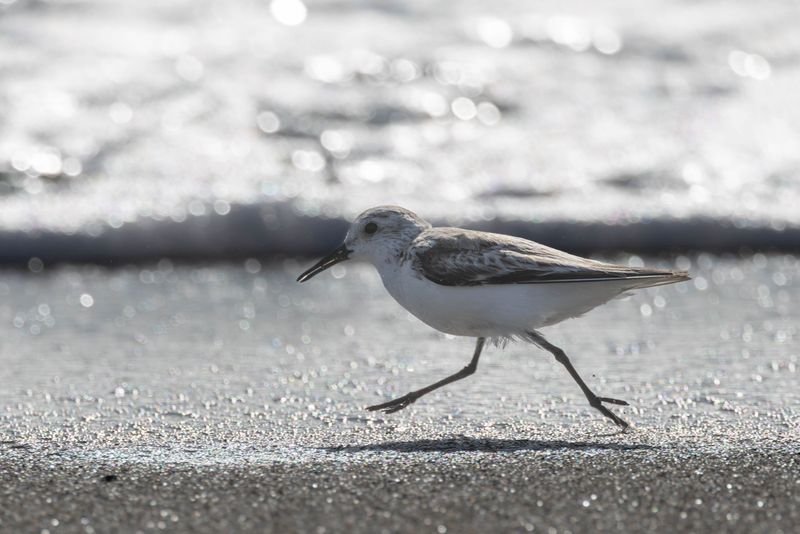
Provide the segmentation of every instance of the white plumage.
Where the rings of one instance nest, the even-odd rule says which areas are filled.
[[[530,331],[555,324],[569,318],[577,317],[635,287],[632,281],[623,279],[610,281],[579,283],[571,282],[553,283],[458,286],[444,286],[416,276],[410,263],[406,262],[397,268],[387,265],[379,265],[378,269],[385,287],[395,300],[420,320],[435,329],[452,335],[495,338],[525,338]]]

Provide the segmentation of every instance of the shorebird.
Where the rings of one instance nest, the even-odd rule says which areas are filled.
[[[628,291],[689,280],[689,275],[684,272],[616,265],[583,258],[525,239],[504,235],[456,228],[434,227],[411,211],[395,206],[380,206],[363,212],[353,221],[342,244],[299,276],[297,282],[304,282],[334,265],[349,259],[365,261],[374,265],[390,295],[404,308],[432,328],[451,335],[477,337],[472,360],[461,370],[433,384],[384,403],[371,406],[367,410],[392,413],[402,410],[428,393],[473,374],[487,339],[500,345],[513,340],[530,342],[551,353],[575,380],[592,407],[624,429],[628,424],[603,404],[628,405],[626,401],[596,395],[582,379],[563,350],[547,341],[538,329],[576,317]]]

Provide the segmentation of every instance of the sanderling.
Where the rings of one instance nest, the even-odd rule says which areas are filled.
[[[342,245],[299,276],[297,280],[303,282],[330,267],[347,259],[365,260],[376,267],[385,287],[395,300],[423,322],[444,333],[478,338],[470,363],[460,371],[431,385],[366,409],[393,413],[405,408],[427,393],[473,374],[487,338],[500,345],[512,339],[528,341],[551,353],[567,370],[579,386],[591,405],[620,427],[626,428],[629,424],[602,404],[628,405],[626,401],[596,395],[584,382],[563,350],[547,341],[537,329],[578,316],[630,290],[689,280],[688,273],[617,265],[582,258],[527,240],[510,236],[455,228],[434,227],[411,211],[396,206],[381,206],[363,212],[352,224]]]

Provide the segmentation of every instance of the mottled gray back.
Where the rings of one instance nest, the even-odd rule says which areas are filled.
[[[438,284],[450,286],[461,286],[566,282],[584,282],[623,279],[640,279],[653,278],[654,284],[685,279],[687,273],[616,265],[582,258],[528,240],[504,235],[453,228],[433,228],[420,234],[412,244],[408,258],[423,276]]]

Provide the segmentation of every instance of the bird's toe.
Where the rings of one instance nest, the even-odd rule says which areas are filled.
[[[623,430],[628,428],[629,424],[624,420],[615,414],[609,409],[602,405],[602,402],[606,402],[609,400],[600,396],[590,400],[590,405],[594,408],[601,412],[604,416],[612,420],[612,422],[623,429]]]
[[[628,406],[629,404],[628,402],[623,400],[612,398],[602,397],[598,397],[598,401],[624,406]]]
[[[417,398],[409,394],[399,398],[391,400],[385,403],[380,404],[367,407],[367,411],[382,411],[387,414],[394,413],[403,409],[413,403]]]

